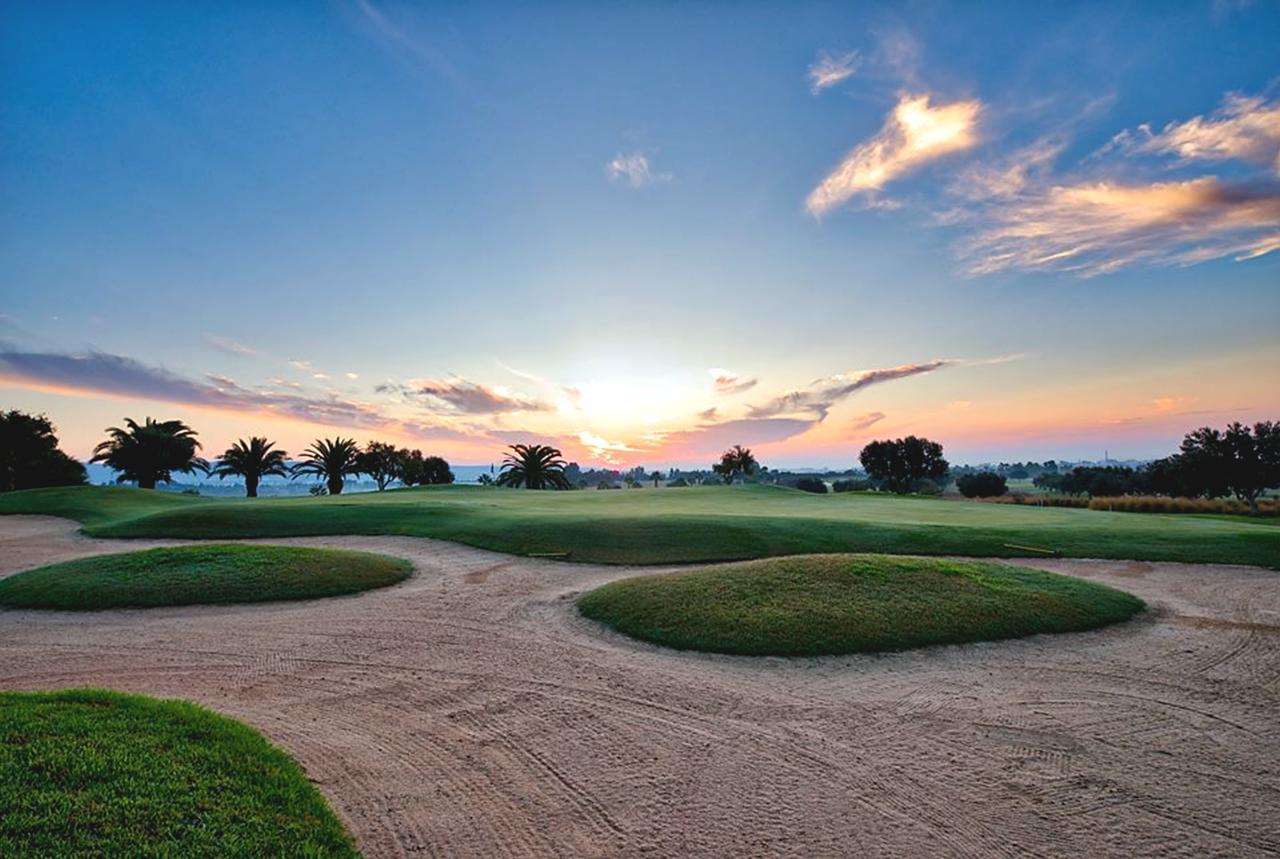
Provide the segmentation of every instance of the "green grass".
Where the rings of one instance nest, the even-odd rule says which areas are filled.
[[[164,537],[211,539],[350,534],[392,534],[439,538],[514,554],[569,552],[569,560],[640,564],[732,560],[806,553],[867,551],[897,554],[1013,557],[1029,554],[1006,543],[1043,547],[1073,557],[1238,563],[1280,567],[1280,529],[1242,519],[1231,521],[1173,514],[1139,514],[1063,508],[1046,508],[858,493],[819,496],[783,488],[759,486],[640,489],[617,491],[536,492],[455,486],[315,498],[210,499],[121,488],[77,487],[6,493],[0,497],[0,513],[38,513],[78,519],[90,535],[109,537]]]
[[[335,596],[393,584],[411,575],[411,565],[405,561],[371,553],[277,546],[211,544],[157,549],[111,555],[93,556],[37,568],[0,580],[0,606],[12,608],[82,610],[220,603],[242,603]]]
[[[174,857],[271,856],[355,857],[359,855],[336,817],[293,760],[250,727],[185,701],[161,700],[95,689],[47,693],[0,693],[0,856],[117,856]]]
[[[745,655],[809,656],[903,650],[922,646],[1015,638],[1036,634],[1086,630],[1128,619],[1145,607],[1142,601],[1127,593],[1067,576],[999,564],[924,558],[841,554],[773,558],[681,572],[624,579],[602,586],[579,598],[580,613],[635,638],[676,648]]]

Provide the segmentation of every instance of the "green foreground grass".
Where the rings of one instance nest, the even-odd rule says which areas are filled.
[[[632,637],[675,648],[745,655],[807,656],[894,651],[931,645],[1007,639],[1037,634],[1086,630],[1128,619],[1145,607],[1141,600],[1122,591],[1070,577],[1000,564],[924,558],[845,554],[800,556],[758,560],[710,568],[625,579],[602,586],[579,598],[579,612]]]
[[[358,857],[341,824],[295,762],[250,727],[185,701],[161,700],[96,690],[78,690],[52,693],[0,693],[0,856],[145,856],[152,857],[291,856]]]
[[[0,607],[35,609],[96,610],[116,608],[275,601],[336,596],[389,585],[409,577],[412,567],[407,561],[371,553],[279,546],[213,544],[156,549],[112,555],[93,556],[37,568],[0,580]]]
[[[1253,564],[1280,568],[1280,529],[1242,519],[1233,521],[1175,514],[1138,514],[1062,508],[1042,508],[857,493],[822,496],[768,486],[666,488],[613,491],[536,492],[456,486],[408,489],[320,498],[209,499],[123,488],[81,487],[12,492],[0,496],[0,513],[46,514],[76,519],[93,536],[215,539],[350,534],[391,534],[438,538],[514,554],[560,554],[573,561],[642,564],[734,560],[808,553],[838,552],[1015,557],[1036,554],[1028,546],[1077,557]]]

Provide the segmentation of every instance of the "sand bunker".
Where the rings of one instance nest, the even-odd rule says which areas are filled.
[[[1094,632],[876,656],[797,659],[723,657],[671,651],[631,641],[576,616],[573,595],[639,570],[520,559],[420,538],[350,537],[262,541],[368,550],[409,558],[418,571],[408,582],[379,591],[312,602],[73,613],[0,611],[0,688],[47,688],[90,685],[193,700],[255,725],[299,759],[369,855],[601,856],[842,855],[979,856],[1273,855],[1280,851],[1280,573],[1243,567],[1031,559],[1017,562],[1113,584],[1145,599],[1154,610],[1138,620]],[[0,517],[0,574],[98,552],[132,550],[173,541],[95,541],[76,534],[76,523],[40,517]]]

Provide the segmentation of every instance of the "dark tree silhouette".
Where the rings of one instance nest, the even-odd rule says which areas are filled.
[[[971,498],[999,497],[1007,494],[1008,489],[1005,477],[990,471],[985,471],[972,474],[965,474],[957,478],[957,488],[964,497]]]
[[[560,490],[570,489],[571,485],[565,474],[565,464],[560,450],[550,446],[537,444],[533,445],[516,444],[508,447],[511,452],[504,455],[504,461],[497,481],[498,485],[539,490],[549,489]]]
[[[726,484],[731,484],[740,475],[745,477],[754,474],[758,470],[759,466],[751,451],[739,445],[734,445],[734,447],[724,452],[720,461],[712,466],[714,472],[722,476]]]
[[[208,463],[195,454],[201,446],[197,440],[195,431],[179,420],[157,422],[148,417],[141,426],[129,417],[125,419],[126,429],[112,427],[107,429],[108,439],[96,446],[91,462],[101,462],[121,473],[116,482],[136,481],[140,489],[154,489],[159,482],[171,483],[172,473],[208,472]]]
[[[1186,473],[1185,482],[1200,493],[1212,497],[1230,492],[1249,505],[1251,515],[1258,513],[1258,497],[1265,489],[1280,485],[1280,423],[1265,421],[1250,427],[1236,422],[1229,425],[1224,432],[1205,427],[1189,433],[1182,443],[1179,458]]]
[[[290,472],[286,462],[286,451],[274,449],[274,443],[264,438],[253,436],[246,442],[242,438],[224,452],[210,473],[222,479],[228,476],[241,476],[245,479],[246,497],[257,497],[261,478],[267,476],[288,476]]]
[[[317,440],[303,452],[301,460],[292,467],[292,476],[309,475],[321,478],[325,483],[329,495],[340,495],[343,489],[345,477],[361,473],[358,461],[360,449],[354,440],[339,437],[331,440],[323,439]]]
[[[403,480],[407,455],[407,451],[398,450],[394,445],[380,442],[370,441],[357,456],[357,468],[359,472],[367,475],[375,481],[379,491],[385,490],[388,485],[396,480]]]
[[[58,449],[58,438],[54,433],[54,425],[43,415],[30,415],[26,412],[10,411],[0,413],[0,493],[15,489],[35,489],[39,486],[76,486],[86,483],[83,465]]]
[[[942,445],[913,435],[902,439],[873,441],[864,448],[860,455],[860,462],[871,478],[891,491],[901,494],[909,492],[914,484],[922,480],[942,480],[947,474],[950,466],[943,457]]]
[[[59,449],[54,427],[47,417],[13,410],[0,414],[0,491],[6,491],[53,486],[81,485],[87,482],[85,467]]]
[[[451,484],[456,479],[446,460],[437,456],[423,456],[421,451],[416,449],[412,451],[402,450],[400,453],[403,458],[403,473],[401,479],[405,485],[430,485]]]

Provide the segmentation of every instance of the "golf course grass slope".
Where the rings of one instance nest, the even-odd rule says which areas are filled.
[[[402,535],[443,539],[510,554],[549,554],[573,561],[630,564],[696,563],[813,553],[876,552],[895,554],[1016,557],[1045,552],[1070,557],[1247,564],[1280,568],[1280,529],[1237,516],[1234,521],[1181,514],[1122,513],[1082,509],[1029,507],[871,493],[816,495],[776,486],[669,487],[603,491],[547,492],[451,485],[323,497],[212,499],[128,488],[80,487],[20,491],[0,494],[0,514],[41,514],[76,519],[91,536],[214,539],[342,535]]]
[[[413,569],[407,561],[365,552],[276,546],[212,544],[93,556],[45,566],[0,579],[0,607],[32,609],[97,610],[116,608],[277,601],[336,596],[394,584],[408,577]]]
[[[46,693],[0,692],[0,856],[116,856],[161,857],[296,856],[358,857],[343,827],[298,765],[250,727],[185,701],[155,699],[94,689]]]
[[[808,656],[895,651],[926,646],[1006,639],[1038,634],[1082,631],[1125,620],[1145,608],[1141,600],[1122,591],[1066,576],[1000,564],[896,556],[839,554],[785,557],[619,580],[595,589],[579,598],[579,612],[627,635],[673,648],[745,655]]]

